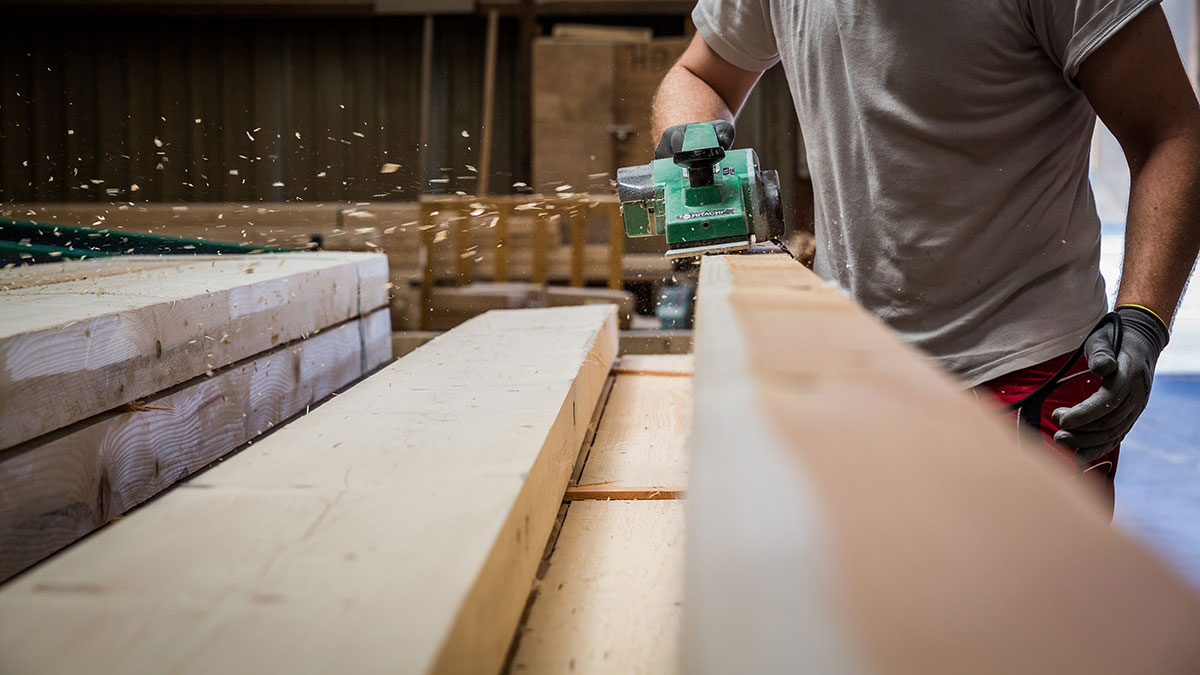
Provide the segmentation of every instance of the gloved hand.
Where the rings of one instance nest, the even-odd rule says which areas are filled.
[[[672,158],[675,153],[682,150],[686,128],[689,124],[679,124],[668,128],[664,131],[655,151],[655,159]],[[719,143],[723,149],[727,150],[731,148],[735,137],[734,125],[724,120],[714,120],[713,122]]]
[[[1123,328],[1118,351],[1114,326],[1110,323],[1087,339],[1084,348],[1089,370],[1103,378],[1101,388],[1087,399],[1071,408],[1059,408],[1052,413],[1052,420],[1062,428],[1054,436],[1055,441],[1065,446],[1077,448],[1076,458],[1082,466],[1100,457],[1116,446],[1130,430],[1147,404],[1157,360],[1169,339],[1167,327],[1153,313],[1136,306],[1124,305],[1117,308]]]

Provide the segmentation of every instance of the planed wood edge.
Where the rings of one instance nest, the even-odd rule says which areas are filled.
[[[687,492],[685,488],[673,487],[656,487],[596,486],[580,485],[568,487],[564,495],[563,501],[608,500],[686,500]]]
[[[598,330],[559,412],[550,428],[537,460],[528,474],[496,541],[464,602],[430,669],[430,673],[499,672],[514,636],[544,551],[543,544],[550,536],[578,453],[618,351],[616,308],[609,308],[602,326]],[[523,539],[527,542],[538,542],[537,546],[521,545]]]
[[[610,373],[606,379],[591,419],[577,455],[568,484],[568,489],[577,484],[586,463],[608,401],[615,383],[615,376]]]
[[[379,309],[362,319],[353,319],[311,337],[246,359],[208,375],[199,377],[138,402],[126,410],[103,413],[46,436],[0,452],[0,583],[206,467],[206,466],[390,360],[390,319],[388,309]]]
[[[795,262],[780,256],[721,256],[703,260],[697,317],[696,366],[684,651],[685,673],[812,671],[825,673],[1010,672],[1106,673],[1195,671],[1200,664],[1200,604],[1195,592],[1157,559],[1110,525],[1095,500],[1044,454],[1020,448],[1008,427],[875,319]]]

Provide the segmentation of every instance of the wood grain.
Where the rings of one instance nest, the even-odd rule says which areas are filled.
[[[684,504],[677,501],[625,501],[621,502],[573,502],[569,508],[545,577],[541,580],[512,665],[512,673],[562,673],[667,674],[680,672],[678,643],[682,618],[684,555]]]
[[[0,453],[0,580],[4,580],[104,524],[319,401],[390,359],[390,327],[387,310],[378,310],[365,319],[353,319],[304,340],[260,354],[138,402],[134,409],[105,413]]]
[[[53,671],[292,672],[498,672],[525,602],[593,408],[617,351],[616,313],[609,306],[491,312],[440,337],[225,462],[0,589],[0,670],[7,672]]]
[[[0,328],[0,448],[9,447],[122,404],[158,392],[196,376],[310,334],[386,304],[387,260],[381,255],[345,253],[294,253],[277,255],[225,256],[172,267],[145,269],[131,273],[0,291],[0,313],[7,317]]]
[[[656,488],[679,490],[687,487],[689,460],[686,438],[691,421],[692,383],[690,377],[618,374],[579,481],[580,487],[595,486],[606,490]],[[658,369],[670,369],[674,355],[639,356],[639,363]],[[631,357],[621,358],[621,364]]]
[[[568,487],[564,495],[564,501],[621,500],[680,500],[686,498],[686,490],[679,487],[647,486],[640,487],[603,484],[581,484]]]
[[[1110,525],[1095,496],[1038,447],[1021,449],[1008,425],[878,322],[797,263],[782,255],[708,257],[702,264],[697,321],[684,668],[686,672],[760,672],[993,673],[1044,672],[1067,673],[1193,672],[1200,668],[1200,599],[1171,570]]]

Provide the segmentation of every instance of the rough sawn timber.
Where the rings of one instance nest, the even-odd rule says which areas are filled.
[[[7,672],[438,672],[498,672],[512,638],[592,412],[617,350],[616,315],[610,306],[491,312],[447,333],[219,465],[0,589],[0,671]]]
[[[538,583],[538,593],[523,629],[510,673],[536,675],[562,673],[660,674],[669,675],[679,672],[679,644],[684,582],[684,502],[671,500],[650,501],[587,501],[570,504],[545,577]]]
[[[705,257],[699,287],[688,526],[684,672],[959,673],[1179,673],[1200,671],[1200,600],[1171,570],[1110,525],[1096,498],[1036,444],[1020,448],[1010,425],[835,289],[784,255]]]
[[[248,358],[209,375],[203,375],[141,401],[132,409],[104,413],[0,452],[0,581],[5,580],[195,472],[390,360],[390,324],[387,309],[380,309],[365,318],[353,319],[297,342]]]
[[[388,271],[384,255],[322,252],[213,257],[178,266],[133,268],[128,273],[19,288],[0,292],[0,401],[0,450],[188,380],[201,374],[305,336],[384,305]],[[0,287],[6,275],[0,270]]]

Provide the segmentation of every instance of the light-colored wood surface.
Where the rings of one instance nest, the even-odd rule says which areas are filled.
[[[72,281],[100,278],[161,268],[166,268],[212,260],[215,256],[180,255],[176,256],[124,255],[87,259],[71,259],[60,262],[32,264],[0,269],[0,292]]]
[[[691,376],[694,371],[694,354],[623,354],[614,368],[614,373],[621,375]]]
[[[0,453],[0,582],[90,532],[310,406],[390,359],[390,332],[387,310],[378,310],[364,319],[353,319],[304,340],[257,355],[215,372],[211,377],[203,375],[141,401],[132,409],[102,414]]]
[[[676,491],[687,487],[689,461],[687,445],[687,432],[691,423],[692,382],[690,377],[618,374],[600,422],[579,482],[581,488],[625,489],[660,488]],[[638,356],[639,362],[657,369],[670,370],[677,355]],[[628,356],[621,359],[620,363],[623,368]]]
[[[680,500],[686,498],[686,490],[678,487],[661,487],[657,486],[635,487],[617,486],[602,484],[598,485],[583,485],[569,486],[564,495],[564,501],[616,500]]]
[[[0,448],[11,446],[56,429],[341,322],[386,304],[387,269],[385,256],[354,253],[293,253],[276,255],[223,256],[170,267],[156,267],[108,277],[87,278],[0,292],[0,389]]]
[[[522,631],[510,673],[559,673],[668,674],[680,672],[678,643],[682,612],[684,559],[684,501],[583,501],[570,504],[545,577],[537,584],[538,593]]]
[[[960,386],[837,291],[785,256],[710,256],[703,261],[697,318],[684,661],[684,672],[1068,673],[1195,672],[1200,669],[1200,600],[1172,571],[1108,523],[1106,515],[1086,487],[1037,446],[1020,448],[1010,425],[960,390]]]
[[[690,352],[692,344],[692,331],[664,331],[622,330],[620,334],[620,345],[623,358],[630,355],[675,353],[680,352]],[[423,331],[395,330],[393,342],[393,352],[396,358],[404,355],[440,335],[441,331]]]
[[[591,414],[618,348],[615,312],[610,306],[492,312],[451,331],[216,467],[0,589],[0,671],[8,672],[495,672],[499,670],[524,605]]]

